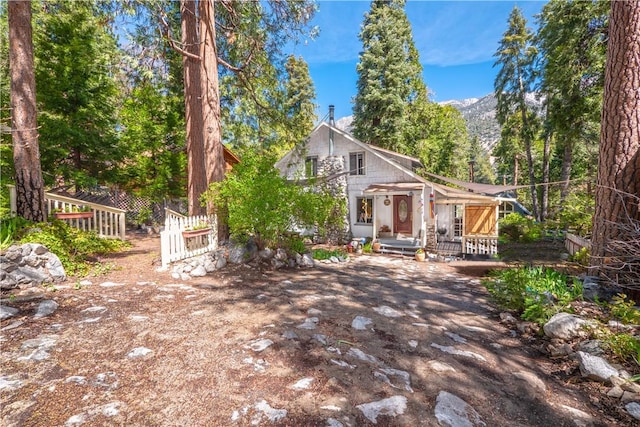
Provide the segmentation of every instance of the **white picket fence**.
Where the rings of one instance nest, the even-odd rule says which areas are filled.
[[[165,213],[165,225],[164,229],[161,233],[161,252],[162,266],[167,267],[170,263],[184,259],[207,253],[216,249],[218,245],[217,226],[217,217],[213,215],[192,216],[188,217],[166,208]]]
[[[53,193],[45,192],[45,213],[47,216],[52,215],[55,211],[66,212],[70,212],[87,208],[91,210],[92,214],[90,218],[63,219],[72,227],[86,231],[95,231],[100,237],[111,238],[116,238],[124,240],[126,235],[125,210],[59,195]],[[9,184],[11,215],[17,215],[16,191],[15,186]]]

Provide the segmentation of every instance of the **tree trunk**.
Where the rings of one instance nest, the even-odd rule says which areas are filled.
[[[224,180],[225,176],[225,167],[224,154],[222,142],[221,115],[216,37],[214,1],[210,0],[200,0],[199,6],[200,30],[200,55],[202,59],[201,86],[203,97],[202,101],[203,115],[203,126],[205,154],[205,159],[204,157],[207,185]],[[217,209],[213,206],[207,206],[208,211],[218,210],[218,240],[228,237],[227,221],[224,217],[225,209]]]
[[[541,204],[540,221],[545,221],[548,216],[549,194],[550,168],[550,149],[552,136],[550,132],[545,136],[544,146],[543,150],[542,179],[543,185],[541,191]]]
[[[201,0],[199,4],[200,8],[200,56],[202,60],[202,70],[201,77],[203,98],[202,102],[204,126],[205,167],[207,183],[218,182],[224,180],[225,168],[224,155],[222,143],[222,133],[220,124],[221,118],[217,53],[214,14],[214,4],[212,0]]]
[[[640,1],[611,1],[611,10],[604,92],[595,212],[593,222],[593,231],[591,261],[592,267],[598,267],[601,274],[609,256],[620,256],[610,249],[612,242],[618,239],[624,239],[626,234],[622,232],[625,225],[639,224],[640,218],[639,205],[640,185],[640,96],[640,36]],[[627,267],[635,270],[636,277],[640,276],[637,263]]]
[[[37,222],[44,221],[44,191],[40,159],[36,114],[36,94],[33,47],[31,21],[31,1],[17,0],[9,0],[8,5],[10,78],[13,156],[15,169],[16,203],[17,214],[29,220]]]
[[[569,193],[571,175],[573,158],[573,143],[570,137],[565,140],[562,163],[561,168],[561,172],[560,205],[562,206],[567,197]]]
[[[182,59],[183,63],[186,133],[187,167],[187,179],[188,211],[189,215],[200,215],[205,213],[205,209],[200,202],[200,196],[207,188],[205,165],[205,148],[203,126],[201,83],[201,61],[183,54]],[[181,0],[181,30],[184,49],[190,53],[198,56],[200,49],[198,33],[197,4],[196,0]]]

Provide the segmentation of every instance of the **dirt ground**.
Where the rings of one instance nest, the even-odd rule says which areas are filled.
[[[607,387],[582,380],[575,361],[550,358],[541,351],[543,341],[534,335],[523,334],[500,322],[499,311],[491,304],[478,276],[498,265],[485,262],[419,263],[405,257],[374,254],[352,256],[348,263],[318,264],[315,268],[274,270],[257,264],[229,266],[205,277],[182,281],[172,278],[170,272],[159,272],[159,238],[130,235],[133,246],[128,251],[102,259],[103,264],[111,267],[106,275],[70,281],[56,289],[27,293],[3,300],[2,304],[20,309],[19,315],[2,321],[0,328],[0,404],[4,426],[269,426],[431,426],[448,425],[436,417],[437,396],[446,391],[465,401],[480,416],[474,423],[456,425],[517,426],[625,426],[635,424],[617,399],[606,397]],[[390,398],[405,403],[398,408],[383,410],[373,418],[361,406]],[[34,318],[38,305],[44,300],[54,300],[59,306],[50,316]],[[363,330],[353,326],[364,320]]]

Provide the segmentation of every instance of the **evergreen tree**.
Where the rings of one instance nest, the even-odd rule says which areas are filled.
[[[566,1],[552,0],[543,7],[542,13],[538,17],[539,27],[536,44],[540,52],[541,83],[540,90],[546,98],[546,126],[557,145],[557,156],[561,161],[561,169],[556,179],[563,181],[560,198],[560,205],[568,194],[570,187],[569,180],[582,170],[586,170],[592,179],[596,172],[592,166],[596,163],[606,50],[608,12],[609,4],[604,0]]]
[[[536,50],[533,44],[533,34],[527,27],[526,21],[518,7],[514,7],[509,17],[508,28],[500,42],[499,48],[495,54],[497,58],[495,65],[500,67],[494,83],[497,106],[496,116],[499,123],[503,126],[507,123],[510,116],[515,113],[519,115],[521,120],[520,137],[523,141],[527,162],[533,214],[537,219],[539,217],[533,154],[533,144],[535,136],[536,116],[531,111],[526,102],[526,95],[533,91],[533,84],[534,80],[533,65],[535,60]]]
[[[371,8],[365,17],[359,37],[363,44],[357,67],[358,78],[357,85],[357,93],[354,100],[354,135],[360,140],[406,154],[412,154],[414,142],[405,138],[411,132],[408,128],[418,125],[412,119],[412,109],[428,102],[426,88],[422,79],[422,68],[417,50],[414,45],[411,28],[404,9],[405,0],[374,0],[371,4]]]
[[[37,30],[35,34],[37,95],[42,141],[42,169],[47,172],[45,179],[48,184],[74,184],[77,188],[115,180],[118,172],[116,165],[125,154],[116,134],[119,89],[116,82],[118,57],[116,42],[108,26],[108,17],[102,15],[92,0],[71,2],[62,0],[45,2],[35,18]]]

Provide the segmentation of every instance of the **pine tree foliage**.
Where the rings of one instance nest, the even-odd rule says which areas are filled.
[[[114,180],[118,172],[116,166],[124,154],[123,147],[119,144],[116,132],[119,90],[116,78],[118,74],[118,52],[116,43],[108,25],[108,17],[102,15],[94,2],[89,0],[71,2],[62,0],[42,2],[42,7],[34,17],[34,44],[36,59],[36,74],[41,142],[41,158],[46,184],[74,184],[77,188]]]
[[[413,141],[406,140],[407,128],[415,125],[410,118],[412,108],[427,101],[426,88],[422,79],[422,67],[413,41],[411,28],[404,9],[405,0],[374,0],[371,4],[371,8],[365,17],[359,37],[363,45],[357,68],[357,93],[354,100],[354,135],[360,140],[403,153],[410,154],[413,148]]]
[[[496,117],[503,128],[512,114],[518,114],[521,120],[520,137],[523,142],[527,163],[531,196],[531,203],[534,216],[538,218],[538,205],[533,153],[533,144],[536,126],[535,117],[526,101],[527,94],[533,91],[533,87],[535,75],[533,66],[536,58],[537,50],[533,44],[533,32],[527,27],[527,23],[519,7],[514,7],[509,17],[508,27],[501,40],[495,55],[497,59],[495,63],[499,68],[494,84],[495,94],[497,100]]]
[[[561,201],[565,198],[570,189],[569,180],[576,175],[580,176],[586,174],[594,180],[597,151],[600,128],[599,124],[601,111],[607,36],[609,2],[601,0],[577,1],[570,2],[554,0],[546,4],[538,18],[539,29],[536,38],[536,44],[540,52],[538,65],[540,78],[539,89],[546,99],[546,115],[547,127],[553,135],[557,151],[555,156],[561,160],[560,170],[555,173],[555,180],[565,181],[561,193]]]

